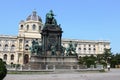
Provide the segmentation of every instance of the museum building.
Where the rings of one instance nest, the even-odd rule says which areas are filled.
[[[28,63],[31,56],[30,48],[32,44],[32,42],[35,38],[41,45],[41,34],[40,34],[42,30],[44,23],[43,25],[42,20],[40,16],[38,16],[36,11],[33,11],[32,14],[27,17],[26,20],[21,20],[19,24],[19,28],[18,35],[16,36],[4,35],[0,35],[0,58],[1,58],[5,61],[6,61],[7,64],[26,64]],[[71,41],[76,44],[77,42],[76,52],[78,55],[79,56],[91,55],[91,54],[95,55],[99,54],[103,54],[105,48],[109,49],[110,47],[110,41],[104,40],[87,40],[71,39],[62,39],[62,47],[63,45],[66,49],[67,48],[70,41]]]

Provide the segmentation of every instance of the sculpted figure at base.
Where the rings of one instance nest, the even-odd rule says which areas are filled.
[[[73,44],[72,41],[70,41],[69,46],[66,50],[67,53],[66,54],[67,56],[71,56],[72,55],[73,56],[77,55],[76,50],[77,44]]]
[[[66,48],[62,46],[61,47],[61,56],[65,56],[64,55]]]
[[[51,46],[51,55],[56,55],[56,47],[55,46]]]
[[[30,48],[32,54],[34,54],[41,55],[42,53],[42,46],[40,45],[39,44],[37,40],[33,40],[32,42],[32,46]]]

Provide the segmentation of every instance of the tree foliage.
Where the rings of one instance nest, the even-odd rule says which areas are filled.
[[[87,65],[88,69],[90,66],[90,65],[103,64],[101,65],[106,66],[109,62],[110,64],[110,59],[112,54],[111,51],[111,49],[104,49],[104,53],[103,54],[99,54],[95,56],[95,55],[86,56],[82,57],[80,57],[79,62],[81,64],[85,63],[83,64]]]
[[[7,74],[7,70],[5,64],[6,63],[1,60],[3,59],[0,59],[0,80],[4,80],[3,79],[6,75]]]
[[[80,57],[79,60],[79,64],[87,65],[87,67],[90,67],[90,65],[102,64],[105,68],[107,65],[107,64],[111,64],[109,65],[113,68],[115,68],[116,65],[120,65],[120,53],[112,54],[111,49],[112,48],[108,49],[104,49],[104,50],[103,54],[98,54],[95,56],[96,55],[87,56],[87,55],[83,57]]]
[[[104,59],[107,63],[110,63],[110,59],[112,55],[111,51],[111,47],[110,49],[106,49],[105,47],[103,55]]]
[[[82,64],[87,65],[88,69],[90,66],[91,65],[95,65],[95,61],[96,59],[92,54],[91,56],[87,56],[81,57],[79,59],[79,64]]]
[[[114,68],[115,68],[116,65],[120,65],[120,53],[115,53],[117,54],[113,54],[111,57],[110,64],[111,62],[111,67]]]
[[[91,58],[90,58],[86,60],[86,64],[89,69],[90,65],[95,65],[95,60]]]

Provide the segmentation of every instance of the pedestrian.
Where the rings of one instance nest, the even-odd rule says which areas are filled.
[[[108,63],[107,68],[109,72],[110,70],[110,65]]]

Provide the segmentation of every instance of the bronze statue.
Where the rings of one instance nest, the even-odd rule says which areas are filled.
[[[66,48],[62,46],[61,47],[61,52],[62,54],[60,55],[64,56],[64,55]]]
[[[66,50],[67,53],[66,54],[67,56],[74,55],[72,56],[76,55],[76,50],[77,44],[75,44],[73,45],[72,41],[70,41],[69,46]]]
[[[56,47],[55,46],[51,46],[51,55],[56,55]]]
[[[46,20],[45,24],[50,24],[57,25],[57,22],[55,18],[53,17],[55,16],[52,10],[50,10],[50,12],[46,14]]]
[[[39,44],[37,40],[33,40],[32,42],[32,46],[30,48],[32,54],[37,54],[38,55],[42,53],[42,46],[40,45]]]

